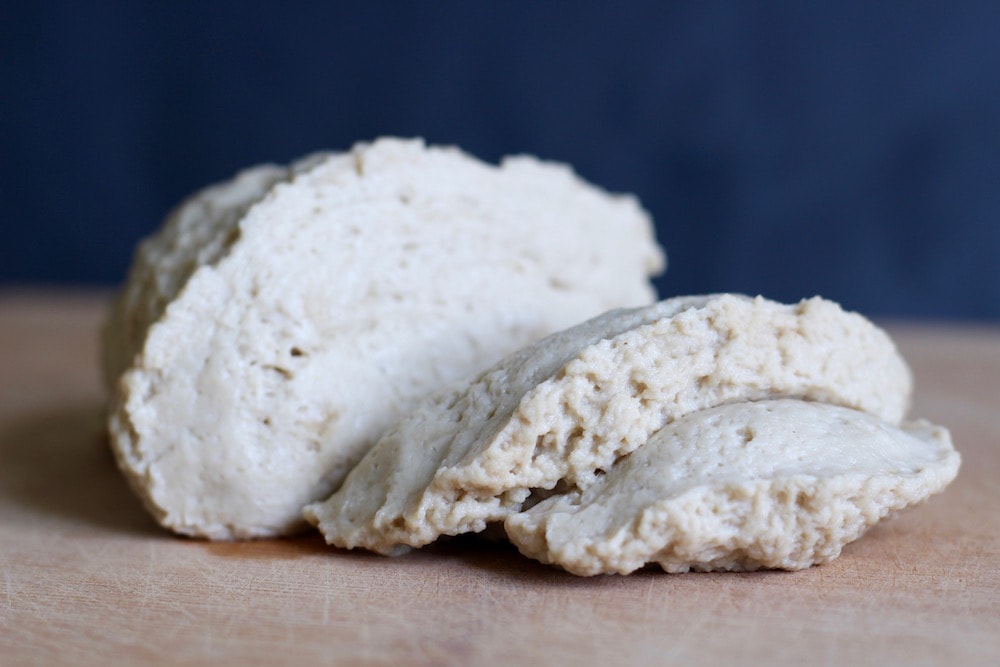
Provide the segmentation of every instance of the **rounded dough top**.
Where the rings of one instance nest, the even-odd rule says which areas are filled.
[[[313,156],[287,169],[263,166],[193,197],[143,247],[107,329],[105,360],[114,390],[110,423],[113,449],[132,484],[160,522],[176,531],[215,538],[275,535],[301,528],[301,506],[329,493],[387,426],[425,394],[468,375],[544,335],[614,307],[647,304],[655,297],[647,278],[664,266],[648,217],[630,196],[611,196],[581,181],[566,167],[517,156],[498,166],[486,165],[454,149],[427,147],[420,141],[385,139],[343,153]]]

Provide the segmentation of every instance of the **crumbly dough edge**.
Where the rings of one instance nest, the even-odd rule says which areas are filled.
[[[524,503],[535,490],[551,490],[566,482],[568,461],[577,469],[568,485],[586,487],[597,473],[637,448],[668,422],[689,413],[724,403],[784,396],[822,401],[870,412],[898,425],[908,408],[913,383],[910,371],[887,334],[859,314],[843,310],[838,304],[816,297],[789,306],[759,297],[750,299],[741,295],[723,294],[712,297],[704,307],[693,307],[586,347],[562,369],[523,396],[503,427],[486,435],[454,465],[441,467],[428,486],[416,492],[401,515],[378,511],[371,524],[355,531],[346,539],[336,531],[336,523],[324,517],[334,499],[307,507],[305,518],[319,527],[330,544],[348,548],[363,547],[389,556],[431,543],[440,536],[476,532],[519,511]],[[729,345],[747,320],[766,324],[791,316],[801,327],[803,314],[817,309],[816,316],[830,315],[874,350],[860,356],[854,347],[836,348],[835,360],[852,366],[864,388],[859,395],[849,395],[820,374],[791,388],[776,388],[772,383],[747,391],[737,374],[721,393],[705,401],[705,389],[696,378],[691,405],[670,412],[666,402],[644,404],[642,383],[631,377],[633,367],[614,358],[624,350],[640,348],[645,336],[652,347],[675,345],[678,334],[687,341],[700,324],[709,324],[714,345]],[[599,395],[601,386],[630,386],[636,391],[624,393],[607,392],[596,405],[602,416],[598,424],[602,430],[583,447],[579,421],[580,405],[563,410],[560,424],[552,405],[575,391],[584,401]],[[694,334],[690,354],[703,356],[714,349]],[[635,403],[646,422],[620,418],[629,411],[623,402]],[[594,362],[606,366],[614,377],[593,377]],[[719,325],[732,309],[750,317]],[[829,332],[812,331],[828,343]],[[352,498],[341,498],[340,503],[352,503]],[[818,371],[828,370],[828,359]]]
[[[406,516],[407,529],[428,522],[440,536],[478,531],[518,509],[534,489],[550,490],[568,479],[561,462],[568,461],[575,469],[569,485],[587,487],[598,472],[642,445],[654,433],[673,420],[695,411],[730,402],[786,396],[824,402],[867,411],[897,425],[908,407],[911,386],[910,372],[887,335],[867,320],[842,310],[835,303],[814,297],[789,307],[760,297],[751,300],[733,295],[722,295],[700,308],[690,308],[669,318],[645,325],[587,348],[557,374],[524,396],[505,427],[478,451],[467,456],[456,466],[440,470],[421,503]],[[812,388],[800,384],[792,389],[764,385],[750,390],[737,382],[719,387],[721,394],[706,401],[705,388],[695,386],[691,404],[672,412],[662,403],[658,409],[652,401],[645,405],[643,382],[630,377],[633,369],[628,363],[606,363],[610,375],[596,376],[588,357],[606,353],[616,357],[648,335],[651,348],[661,341],[666,345],[693,320],[707,315],[711,327],[719,327],[713,316],[732,307],[761,316],[802,312],[816,306],[845,317],[844,323],[874,337],[882,348],[879,355],[890,361],[883,369],[866,368],[876,385],[887,379],[902,381],[898,399],[881,406],[883,396],[850,396],[834,386],[822,386],[823,376],[806,379],[820,383]],[[577,417],[586,407],[574,402],[564,406],[562,424],[552,417],[554,398],[562,403],[569,394],[582,395],[584,401],[595,395],[601,416],[596,433],[580,433]],[[650,422],[643,424],[619,418],[630,408],[622,403],[638,404],[636,411]],[[714,331],[716,344],[728,345],[736,328],[724,326]],[[604,386],[628,386],[630,393],[599,394]],[[855,363],[855,350],[843,349],[839,361]],[[712,348],[707,346],[693,353],[699,356]],[[457,526],[455,518],[467,514]]]
[[[805,474],[748,482],[697,486],[678,496],[654,502],[611,536],[582,536],[553,552],[535,519],[546,503],[506,518],[504,525],[508,537],[524,556],[559,567],[575,575],[628,574],[651,563],[670,573],[771,569],[798,570],[829,562],[839,556],[845,546],[887,517],[925,502],[930,496],[940,493],[957,475],[961,460],[946,430],[940,427],[939,459],[915,472],[892,472],[869,475],[852,471],[825,478]],[[743,532],[745,526],[766,517],[766,531]]]

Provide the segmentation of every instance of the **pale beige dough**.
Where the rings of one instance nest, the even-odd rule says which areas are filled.
[[[611,312],[521,350],[461,387],[431,397],[387,432],[328,501],[307,506],[305,514],[334,545],[393,554],[430,543],[440,536],[478,531],[521,510],[523,502],[540,490],[586,489],[623,456],[642,446],[652,434],[684,415],[722,404],[782,397],[804,398],[867,411],[897,425],[907,410],[911,387],[910,371],[886,334],[858,314],[844,312],[837,304],[818,298],[791,305],[728,294],[672,299],[644,308]]]
[[[158,233],[143,244],[105,330],[105,375],[113,393],[110,409],[110,439],[120,466],[155,517],[170,530],[214,539],[280,535],[302,528],[302,506],[328,495],[387,427],[428,393],[466,377],[538,338],[615,307],[646,305],[656,298],[648,279],[665,263],[648,216],[631,196],[613,196],[580,180],[569,168],[528,157],[507,158],[500,166],[484,164],[453,148],[428,147],[416,140],[384,139],[337,154],[316,154],[289,167],[259,166],[196,195],[173,214]]]
[[[786,399],[724,405],[693,413],[669,424],[587,488],[549,497],[528,510],[505,519],[507,536],[525,555],[581,575],[631,572],[650,562],[670,572],[776,568],[794,570],[833,560],[843,547],[887,515],[920,502],[943,489],[956,476],[960,462],[946,430],[921,421],[897,428],[872,415],[836,406]]]

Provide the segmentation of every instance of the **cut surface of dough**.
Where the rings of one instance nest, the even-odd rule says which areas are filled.
[[[197,194],[170,217],[161,230],[140,247],[129,279],[116,304],[105,333],[105,373],[111,386],[110,435],[117,461],[149,509],[164,526],[181,533],[222,539],[280,535],[301,529],[303,505],[328,495],[385,429],[426,394],[468,376],[538,338],[615,307],[648,304],[656,297],[648,278],[663,268],[663,257],[648,217],[631,196],[612,196],[578,179],[569,168],[526,157],[507,158],[500,166],[484,164],[453,148],[428,147],[416,140],[383,139],[339,154],[318,154],[287,167],[261,166]]]

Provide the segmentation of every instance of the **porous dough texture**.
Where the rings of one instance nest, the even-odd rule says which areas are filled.
[[[897,425],[907,411],[912,385],[910,371],[887,334],[864,318],[819,297],[788,306],[762,298],[724,294],[670,299],[648,307],[614,311],[547,338],[508,357],[466,385],[434,395],[390,429],[326,502],[307,506],[304,516],[320,528],[328,543],[347,548],[361,547],[388,555],[430,543],[442,535],[476,532],[521,510],[533,493],[587,488],[619,459],[643,445],[654,432],[690,413],[723,404],[787,397],[823,402],[869,412]]]
[[[281,535],[303,528],[302,506],[329,494],[387,426],[427,394],[478,371],[527,343],[614,307],[646,305],[656,298],[648,279],[665,265],[649,217],[631,196],[611,195],[579,179],[568,167],[523,156],[507,158],[498,166],[485,164],[453,148],[429,147],[419,140],[382,139],[342,153],[316,154],[287,167],[260,166],[197,194],[171,214],[159,232],[142,244],[104,332],[104,369],[112,394],[109,423],[113,452],[131,484],[161,524],[180,533],[220,539]]]
[[[627,574],[649,563],[658,563],[666,572],[773,569],[797,570],[836,559],[843,547],[887,515],[923,501],[943,489],[955,478],[961,461],[946,430],[924,422],[906,423],[900,429],[861,411],[792,399],[729,404],[696,412],[670,423],[587,488],[549,497],[526,511],[507,517],[504,526],[509,539],[526,555],[578,575]]]

